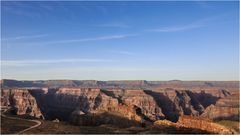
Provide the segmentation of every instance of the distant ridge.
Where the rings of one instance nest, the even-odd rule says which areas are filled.
[[[166,88],[179,88],[183,87],[187,89],[191,89],[193,87],[213,87],[234,88],[239,88],[239,81],[183,81],[179,80],[161,81],[156,81],[136,80],[115,80],[107,81],[87,80],[48,80],[24,81],[12,80],[8,79],[5,79],[1,80],[1,86],[2,88],[6,88],[19,87],[19,88],[24,87],[81,87],[108,88],[124,88],[145,89]]]

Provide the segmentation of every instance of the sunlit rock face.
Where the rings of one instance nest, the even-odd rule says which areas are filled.
[[[204,119],[198,117],[186,116],[180,116],[178,122],[176,123],[178,126],[190,128],[197,129],[201,129],[207,131],[211,132],[209,133],[220,134],[231,134],[234,132],[230,130],[230,129],[223,126],[215,123],[210,120]]]
[[[150,90],[128,89],[123,89],[117,88],[111,89],[89,88],[63,87],[58,88],[45,88],[28,90],[26,89],[6,89],[2,90],[1,104],[5,106],[10,106],[18,115],[27,114],[35,117],[53,120],[58,119],[61,121],[70,121],[79,125],[89,124],[98,125],[104,123],[117,123],[116,120],[128,121],[130,123],[134,124],[148,121],[149,122],[153,122],[157,120],[162,120],[166,119],[174,122],[178,121],[179,116],[188,115],[200,117],[204,117],[212,119],[223,118],[233,116],[235,119],[239,113],[238,92],[229,91],[220,89],[221,90],[177,90],[173,89],[169,90]],[[109,119],[104,120],[104,117],[109,117]]]
[[[207,118],[219,120],[221,119],[238,120],[239,122],[239,111],[240,113],[239,104],[239,93],[237,92],[233,92],[232,94],[219,99],[216,103],[217,104],[212,104],[206,108],[204,112],[201,116],[203,117],[207,117]]]
[[[12,89],[14,90],[2,90],[2,97],[4,97],[1,102],[3,106],[9,106],[13,109],[11,110],[18,115],[28,114],[28,115],[39,118],[44,118],[42,114],[35,98],[30,94],[28,90]]]

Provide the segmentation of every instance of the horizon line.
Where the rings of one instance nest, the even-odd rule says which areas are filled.
[[[132,79],[120,79],[106,80],[102,79],[104,80],[92,79],[2,79],[1,77],[1,81],[4,80],[8,80],[23,81],[236,81],[240,82],[240,80],[207,80],[209,79],[203,80],[197,80],[199,79],[193,80],[182,80],[178,79],[166,80],[150,80],[138,79],[140,80]]]

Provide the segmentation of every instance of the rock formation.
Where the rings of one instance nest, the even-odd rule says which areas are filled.
[[[232,134],[235,132],[221,125],[215,123],[210,120],[204,119],[198,117],[184,116],[180,116],[178,121],[177,124],[178,125],[183,127],[199,129],[205,130],[216,134],[216,133],[219,134]]]
[[[180,116],[179,119],[176,123],[166,120],[159,120],[154,122],[154,126],[170,126],[178,128],[198,129],[200,129],[204,131],[206,131],[210,133],[217,134],[232,134],[236,132],[234,131],[216,123],[215,123],[212,121],[211,120],[198,117],[195,117],[183,115],[184,116]]]
[[[11,106],[12,110],[18,115],[27,114],[31,116],[39,118],[43,118],[43,116],[40,110],[35,98],[30,94],[28,90],[25,90],[16,89],[12,90],[2,90],[2,100],[1,105],[6,106]]]
[[[239,93],[233,93],[232,95],[221,98],[217,101],[215,105],[212,104],[206,108],[204,112],[201,116],[203,117],[207,117],[207,118],[219,120],[220,119],[227,119],[232,120],[239,121],[239,114],[240,110],[239,105]]]
[[[163,83],[142,81],[126,82],[118,82],[82,81],[65,81],[61,82],[64,87],[60,87],[59,81],[41,81],[14,82],[8,81],[5,86],[14,83],[15,86],[24,84],[29,86],[38,84],[41,87],[17,88],[10,88],[4,87],[1,91],[1,105],[6,106],[10,106],[18,115],[27,114],[35,117],[53,120],[57,119],[61,121],[68,121],[74,124],[81,125],[90,125],[113,124],[119,125],[119,121],[125,124],[121,126],[141,125],[143,123],[149,123],[160,120],[167,120],[178,123],[180,122],[186,125],[185,118],[180,116],[187,115],[212,119],[225,118],[233,117],[234,119],[238,119],[239,113],[239,92],[234,90],[235,88],[233,84],[225,86],[230,88],[233,90],[218,89],[214,86],[221,85],[216,82],[206,83],[194,82],[192,90],[174,89],[175,86],[186,86],[190,87],[188,83],[176,81]],[[131,88],[125,89],[116,87],[112,88],[88,88],[76,87],[77,85],[86,86],[90,85],[95,86],[117,85],[122,86],[131,86]],[[160,84],[164,86],[162,89],[131,89],[133,85],[141,86],[142,87],[149,86],[154,87]],[[170,83],[174,84],[174,87],[170,88],[163,88]],[[195,88],[197,87],[208,85],[206,90]],[[51,85],[51,89],[44,86]],[[72,87],[65,87],[66,84]],[[211,87],[215,87],[212,89],[208,89]]]

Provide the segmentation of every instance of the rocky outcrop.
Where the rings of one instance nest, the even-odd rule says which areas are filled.
[[[197,117],[188,116],[182,115],[184,116],[180,116],[178,121],[176,123],[166,120],[159,120],[154,122],[154,126],[158,127],[159,126],[164,126],[175,127],[179,129],[183,129],[183,128],[195,130],[193,129],[199,129],[203,131],[207,131],[208,133],[219,134],[232,134],[236,133],[234,131],[216,123],[215,123],[208,119],[205,119]]]
[[[1,90],[1,106],[10,106],[9,97],[10,99],[10,90]]]
[[[48,114],[45,117],[49,119],[53,119],[57,118],[61,120],[68,120],[83,114],[96,114],[100,113],[107,112],[118,114],[130,120],[140,121],[146,119],[154,121],[164,116],[155,101],[151,96],[146,95],[143,91],[135,90],[127,90],[125,94],[122,90],[112,90],[106,91],[98,89],[62,88],[54,90],[42,91],[32,91],[33,94],[41,105],[40,107],[44,114]]]
[[[183,115],[200,116],[205,110],[208,106],[212,105],[214,106],[220,98],[231,96],[229,92],[225,90],[204,91],[203,90],[199,91],[197,90],[193,91],[189,90],[162,90],[164,91],[145,90],[144,92],[148,95],[152,96],[158,105],[161,109],[165,119],[170,120],[175,122],[177,121],[179,116]]]
[[[11,107],[16,114],[19,115],[27,114],[31,116],[39,118],[43,118],[43,116],[40,110],[35,98],[30,94],[28,90],[15,89],[13,90],[2,90],[2,97],[5,97],[2,100],[2,105],[7,106],[11,106]]]
[[[143,117],[147,118],[152,121],[154,121],[160,119],[164,117],[164,113],[163,115],[161,108],[157,105],[157,103],[152,96],[147,95],[143,90],[126,90],[124,94],[121,98],[122,102],[128,106],[135,106],[138,114],[143,116]]]
[[[219,99],[213,106],[213,104],[207,107],[204,112],[201,116],[201,117],[205,117],[216,120],[225,119],[239,121],[239,111],[240,113],[239,106],[239,93],[235,93],[237,94],[232,94],[231,96],[227,96]]]
[[[166,119],[175,122],[177,122],[180,116],[187,115],[205,117],[213,119],[219,116],[225,116],[233,114],[238,116],[239,112],[235,110],[239,109],[239,105],[236,105],[239,100],[236,98],[232,98],[233,94],[229,91],[225,90],[182,90],[156,90],[122,89],[110,89],[88,88],[82,88],[63,87],[59,88],[46,88],[26,90],[21,90],[17,89],[11,90],[2,90],[1,105],[9,105],[16,110],[16,114],[29,114],[36,117],[43,117],[46,119],[53,120],[57,119],[61,121],[71,121],[76,124],[81,125],[88,123],[95,125],[104,124],[109,124],[110,122],[117,123],[114,119],[129,120],[129,123],[139,123],[152,122]],[[107,116],[112,118],[108,120],[102,119]],[[223,108],[224,106],[230,109]],[[88,83],[94,83],[93,81]],[[220,106],[223,109],[219,109]],[[235,107],[236,109],[231,109]],[[146,82],[139,82],[142,83]]]
[[[215,123],[210,120],[204,119],[198,117],[184,116],[180,116],[178,121],[177,124],[178,125],[184,127],[191,128],[200,129],[214,133],[221,134],[232,134],[235,132],[221,125]]]

